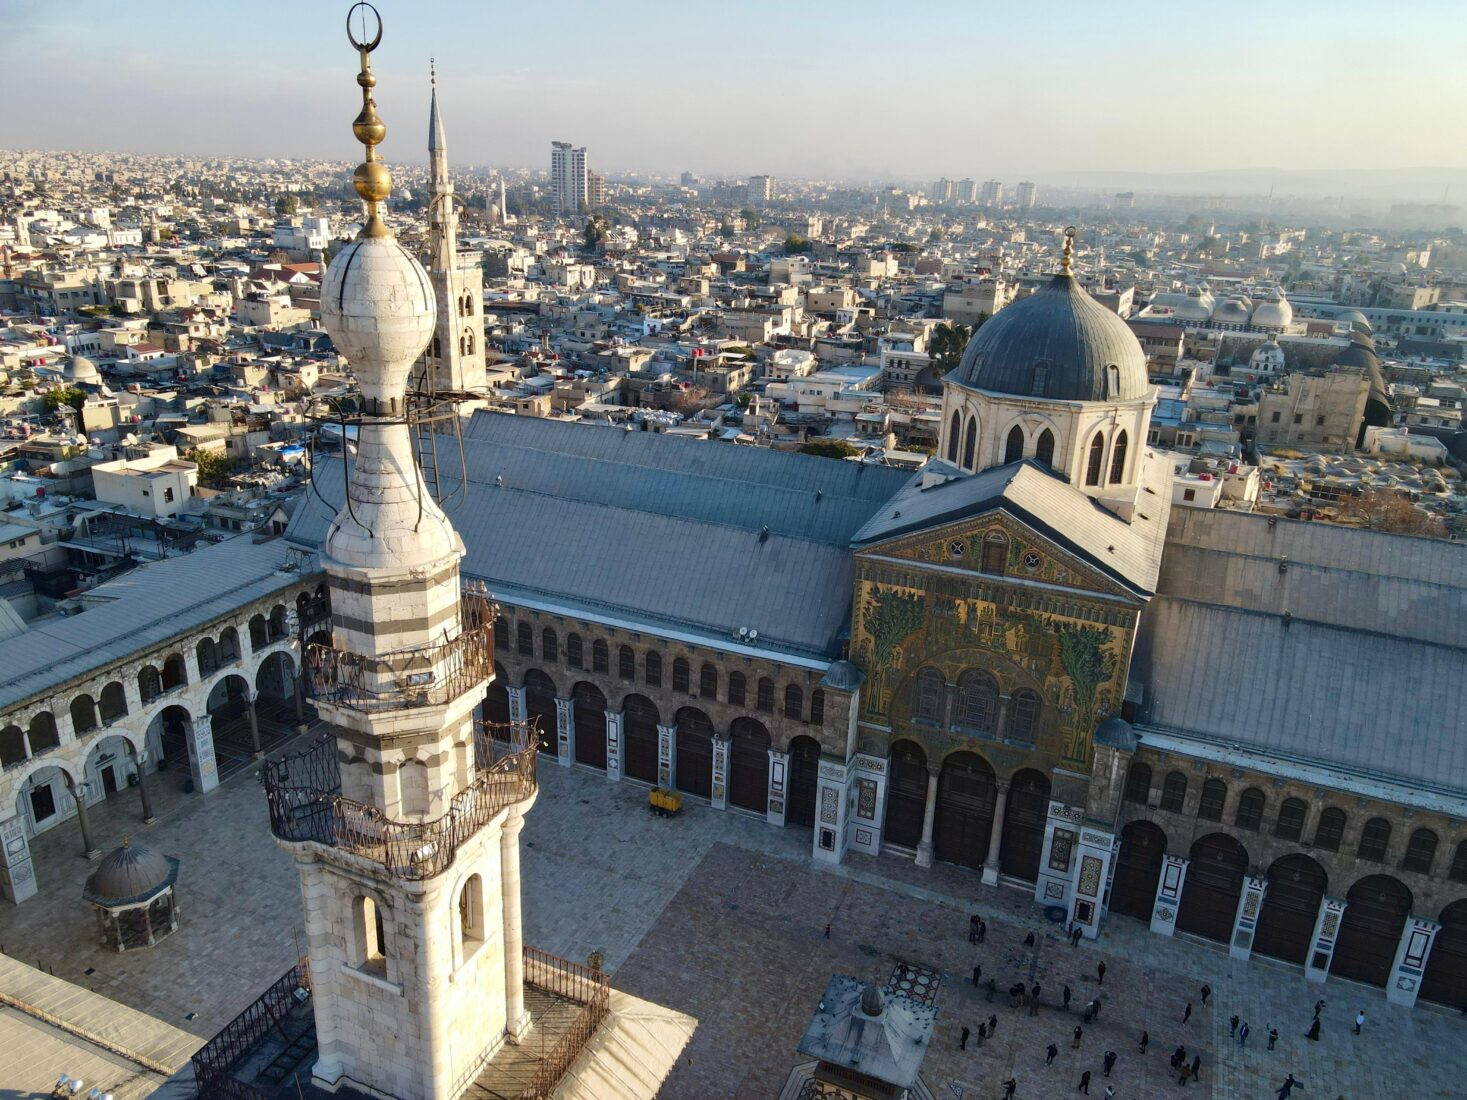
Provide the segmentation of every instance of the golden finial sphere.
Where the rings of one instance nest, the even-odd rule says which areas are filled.
[[[371,88],[376,86],[377,80],[374,73],[369,69],[365,69],[358,74],[356,80],[360,87],[367,88]]]
[[[353,123],[352,127],[354,135],[359,142],[370,147],[381,144],[385,137],[386,131],[385,123],[375,113],[364,110]]]
[[[389,197],[391,190],[390,175],[385,165],[377,161],[366,161],[359,165],[353,175],[354,189],[363,200],[376,203],[384,201]]]

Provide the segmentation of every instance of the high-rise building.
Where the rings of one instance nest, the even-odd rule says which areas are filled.
[[[952,180],[944,178],[938,180],[932,184],[929,190],[929,198],[936,203],[946,203],[953,200],[955,192],[955,185]]]
[[[1126,191],[1128,192],[1119,192],[1114,195],[1114,206],[1118,209],[1133,209],[1135,205],[1135,199],[1134,192]]]
[[[955,191],[956,200],[961,203],[970,204],[977,202],[978,192],[978,186],[974,180],[967,178],[961,180],[956,184]]]
[[[442,393],[482,392],[487,384],[483,339],[483,281],[479,251],[459,251],[457,235],[458,219],[454,190],[448,168],[446,140],[437,98],[435,71],[432,82],[428,146],[430,162],[429,182],[427,268],[438,306],[436,328],[414,371],[414,383],[421,389]]]
[[[604,208],[606,200],[605,177],[588,169],[587,176],[587,202],[588,208],[594,210]]]
[[[1021,209],[1028,210],[1033,208],[1037,201],[1037,187],[1032,181],[1022,181],[1017,185],[1016,194],[1016,202]]]
[[[568,142],[552,141],[551,184],[558,216],[569,216],[584,212],[588,204],[589,181],[585,147],[574,147]]]
[[[1003,199],[1003,186],[1001,182],[992,179],[983,183],[980,200],[985,205],[995,207],[1001,206]]]
[[[774,177],[766,175],[757,175],[748,177],[746,188],[748,202],[759,204],[764,204],[773,200],[774,194]]]

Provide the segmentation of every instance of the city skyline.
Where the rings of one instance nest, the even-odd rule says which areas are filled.
[[[1363,3],[1276,11],[1253,3],[1233,7],[1226,27],[1213,15],[1143,5],[1133,25],[1117,26],[1103,13],[1079,7],[991,11],[944,3],[927,6],[930,19],[891,24],[873,4],[782,9],[754,4],[745,20],[729,23],[710,8],[681,9],[653,0],[622,6],[608,25],[589,4],[564,4],[560,26],[586,28],[587,53],[552,52],[530,12],[453,3],[413,6],[388,1],[380,6],[392,33],[378,55],[380,72],[404,91],[388,120],[387,159],[420,162],[433,56],[460,165],[543,166],[547,141],[571,132],[610,173],[745,175],[881,180],[973,176],[1063,184],[1087,175],[1157,176],[1198,173],[1291,177],[1303,170],[1436,176],[1467,163],[1461,150],[1447,146],[1421,104],[1467,97],[1467,75],[1451,68],[1452,46],[1467,45],[1467,29],[1446,4],[1415,4],[1382,25]],[[352,104],[321,67],[291,45],[340,32],[340,12],[327,6],[258,5],[206,49],[220,25],[211,10],[150,0],[122,7],[86,2],[52,5],[21,0],[9,12],[12,31],[0,52],[19,86],[43,89],[45,106],[10,118],[0,136],[3,147],[242,157],[350,157],[337,123]],[[106,66],[77,66],[76,47],[98,34],[110,44]],[[1188,66],[1176,42],[1197,41],[1218,63]],[[240,110],[237,88],[249,76],[251,109]],[[881,53],[868,50],[879,21]]]

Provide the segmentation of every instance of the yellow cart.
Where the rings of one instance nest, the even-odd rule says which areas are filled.
[[[651,812],[659,816],[668,817],[675,816],[681,808],[681,795],[677,792],[669,789],[655,788],[649,792],[649,807]]]

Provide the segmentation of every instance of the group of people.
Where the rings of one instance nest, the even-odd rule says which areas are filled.
[[[1201,1081],[1202,1055],[1179,1044],[1171,1054],[1170,1065],[1179,1086]],[[1027,1008],[1029,1017],[1038,1016],[1043,988],[1037,981],[1027,985],[1022,981],[1017,981],[1007,988],[1010,1008]],[[1098,995],[1086,1004],[1081,1023],[1073,1027],[1070,1046],[1072,1050],[1082,1049],[1085,1027],[1099,1017],[1102,999]],[[1229,1018],[1229,1036],[1245,1047],[1252,1031],[1250,1024],[1235,1014]],[[985,989],[990,1004],[997,990],[997,981],[991,976],[984,981],[982,964],[973,966],[973,987]],[[987,926],[981,916],[975,915],[970,918],[969,942],[977,947],[986,941]],[[978,1028],[979,1045],[994,1036],[998,1022],[997,1015],[990,1015]],[[1118,1054],[1108,1048],[1102,1055],[1102,1078],[1110,1078],[1118,1062]],[[1290,1073],[1277,1091],[1279,1100],[1288,1100],[1295,1088],[1303,1087]],[[1324,1002],[1321,998],[1314,1006],[1314,1019],[1306,1037],[1317,1041]],[[1085,1069],[1074,1090],[1084,1095],[1090,1095],[1093,1071]],[[1059,1054],[1059,1046],[1052,1041],[1045,1049],[1044,1066],[1052,1066]],[[1019,1086],[1015,1075],[1003,1082],[1005,1100],[1012,1100]],[[1065,1012],[1069,1012],[1073,994],[1069,985],[1063,985],[1059,1003]],[[1274,1050],[1280,1032],[1270,1024],[1266,1030],[1267,1050]],[[1189,1025],[1194,1013],[1194,1002],[1187,1001],[1182,1012],[1182,1025]],[[1212,992],[1210,985],[1202,984],[1198,999],[1203,1007],[1208,1005]],[[1142,1030],[1138,1044],[1139,1053],[1146,1054],[1150,1043],[1149,1032]],[[1107,965],[1102,960],[1096,966],[1096,985],[1103,986]],[[965,1025],[961,1030],[960,1049],[965,1049],[972,1032]],[[1362,1010],[1355,1018],[1355,1033],[1359,1034],[1365,1018]],[[1103,1095],[1108,1100],[1116,1095],[1114,1087],[1107,1082]],[[1069,938],[1072,946],[1078,946],[1077,929],[1072,929]],[[1032,931],[1024,942],[1029,948],[1036,944]]]

